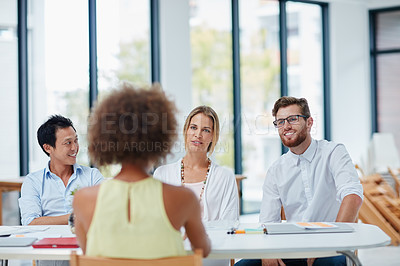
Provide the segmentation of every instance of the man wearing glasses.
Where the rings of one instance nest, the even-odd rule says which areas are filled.
[[[355,222],[363,197],[363,189],[352,161],[344,145],[324,140],[316,140],[311,137],[310,133],[313,123],[307,101],[305,98],[282,97],[275,102],[272,114],[275,118],[274,124],[278,131],[282,142],[289,150],[276,161],[269,169],[263,186],[263,195],[259,219],[260,223],[281,222],[281,207],[283,207],[288,222]],[[344,256],[310,259],[282,260],[278,259],[270,260],[262,260],[262,265],[346,265],[346,260]],[[244,265],[261,265],[261,260],[252,260]]]

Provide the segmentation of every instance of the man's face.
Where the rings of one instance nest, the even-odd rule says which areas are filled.
[[[300,117],[298,122],[294,124],[289,124],[286,120],[283,127],[278,128],[279,135],[284,145],[289,148],[297,147],[298,146],[305,141],[309,134],[312,124],[312,118],[305,119]],[[301,111],[299,105],[292,105],[280,108],[276,115],[276,120],[280,119],[284,119],[292,115],[301,115]]]
[[[46,144],[44,145],[45,149],[50,155],[50,159],[53,163],[65,165],[72,165],[76,163],[76,158],[79,150],[78,137],[75,131],[71,126],[67,128],[61,128],[56,131],[56,140],[55,147],[51,147],[50,145]]]

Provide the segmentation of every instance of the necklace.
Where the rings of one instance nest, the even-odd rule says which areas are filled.
[[[203,193],[204,193],[205,186],[209,175],[210,165],[211,167],[211,162],[209,158],[208,159],[208,164],[206,176],[204,180],[202,188],[200,194],[199,200],[201,203]],[[181,182],[183,186],[185,185],[184,172],[184,163],[182,158],[181,163]]]

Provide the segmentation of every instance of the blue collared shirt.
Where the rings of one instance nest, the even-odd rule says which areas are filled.
[[[26,176],[21,189],[21,196],[19,199],[19,205],[21,213],[21,221],[22,225],[27,225],[37,218],[45,216],[59,216],[71,213],[73,196],[71,192],[81,188],[99,184],[104,178],[98,169],[81,166],[77,164],[73,164],[73,173],[68,182],[66,187],[61,179],[61,178],[51,172],[49,168],[50,161],[46,168],[29,174]]]

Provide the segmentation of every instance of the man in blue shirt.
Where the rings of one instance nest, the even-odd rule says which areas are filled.
[[[70,119],[64,117],[59,115],[53,115],[38,129],[37,136],[39,144],[50,160],[44,169],[28,174],[25,179],[21,189],[21,196],[19,199],[19,205],[21,213],[21,221],[22,225],[61,224],[68,224],[68,219],[72,209],[73,192],[83,187],[92,186],[100,183],[104,178],[98,169],[81,166],[76,163],[76,158],[79,150],[78,137],[75,129]]]

